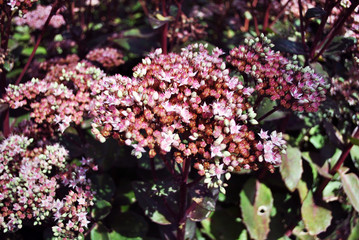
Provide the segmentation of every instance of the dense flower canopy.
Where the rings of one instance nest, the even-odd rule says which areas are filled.
[[[92,103],[92,112],[95,117],[93,123],[93,132],[102,142],[107,137],[112,136],[121,142],[133,147],[133,154],[140,158],[147,149],[151,158],[158,154],[163,156],[169,154],[174,157],[177,163],[181,163],[186,159],[194,160],[196,169],[200,175],[205,175],[207,179],[214,179],[214,182],[206,180],[211,187],[221,185],[221,175],[227,172],[238,171],[242,169],[258,169],[258,165],[265,165],[268,169],[273,169],[272,164],[277,164],[281,161],[280,153],[285,144],[280,134],[273,132],[270,137],[262,132],[257,136],[256,115],[249,101],[249,97],[255,89],[244,86],[237,76],[230,76],[225,62],[221,57],[223,51],[215,47],[211,55],[203,44],[194,44],[182,49],[181,54],[171,53],[167,55],[161,53],[160,48],[149,54],[140,64],[135,67],[132,78],[117,75],[104,78],[92,89],[99,93]]]

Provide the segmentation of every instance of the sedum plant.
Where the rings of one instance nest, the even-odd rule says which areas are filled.
[[[147,1],[109,0],[105,1],[39,0],[0,0],[0,239],[113,239],[358,239],[359,182],[358,78],[358,1],[301,0],[297,1],[190,1],[176,0]]]

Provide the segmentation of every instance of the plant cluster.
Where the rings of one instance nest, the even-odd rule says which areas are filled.
[[[113,239],[334,239],[359,239],[359,186],[359,89],[358,80],[359,0],[303,0],[209,1],[159,0],[155,1],[97,0],[76,1],[68,0],[0,0],[0,239]]]

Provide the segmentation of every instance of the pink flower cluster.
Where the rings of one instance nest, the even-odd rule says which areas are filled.
[[[46,21],[46,20],[50,14],[52,6],[47,6],[37,5],[37,7],[35,10],[27,12],[24,16],[20,17],[15,17],[14,20],[17,25],[27,25],[32,28],[35,29],[41,29]],[[60,27],[66,23],[62,15],[58,14],[55,14],[51,19],[49,25],[55,28],[59,28]]]
[[[124,55],[117,50],[118,49],[112,48],[107,47],[105,48],[98,48],[91,51],[86,55],[86,58],[91,61],[100,63],[103,67],[108,68],[116,67],[124,63],[123,56]]]
[[[318,110],[320,103],[325,100],[326,90],[329,86],[324,78],[318,75],[309,67],[302,67],[284,57],[278,52],[274,52],[271,48],[272,45],[270,40],[263,36],[260,38],[245,40],[245,44],[235,48],[230,51],[230,56],[227,57],[227,61],[237,68],[240,72],[251,76],[255,82],[255,88],[259,94],[265,97],[270,97],[272,101],[280,100],[280,104],[284,107],[296,111],[301,111],[314,112]]]
[[[29,8],[38,0],[5,0],[6,3],[7,1],[7,5],[10,6],[12,11],[17,10],[19,10],[23,12],[26,12],[28,8]]]
[[[93,204],[93,192],[90,190],[91,182],[86,176],[86,172],[90,169],[96,170],[98,168],[88,159],[82,159],[81,166],[69,165],[65,162],[68,155],[67,150],[58,144],[48,145],[41,147],[32,146],[33,139],[20,135],[12,135],[0,144],[0,192],[0,227],[4,232],[15,231],[22,228],[24,221],[30,220],[36,225],[41,224],[52,217],[56,225],[53,229],[54,236],[63,239],[73,239],[87,227],[89,222],[87,215],[88,208]],[[60,188],[64,194],[60,198],[56,195]]]
[[[224,52],[216,47],[211,55],[202,44],[195,44],[181,50],[181,54],[171,53],[167,55],[161,54],[160,48],[151,53],[136,66],[132,78],[117,75],[104,78],[91,88],[97,93],[91,105],[91,111],[94,116],[92,133],[103,142],[110,136],[134,148],[132,153],[140,158],[143,152],[148,151],[151,158],[158,154],[163,156],[170,155],[177,163],[181,163],[185,160],[194,161],[194,166],[200,175],[205,175],[208,187],[218,187],[224,191],[221,175],[225,173],[228,179],[230,172],[239,171],[244,168],[257,170],[260,164],[273,171],[272,163],[279,163],[277,149],[284,150],[284,142],[278,134],[271,139],[265,139],[266,151],[255,133],[256,116],[249,102],[250,96],[254,89],[244,87],[237,77],[231,76],[221,56]],[[264,156],[265,161],[259,162],[259,156]],[[268,143],[274,140],[278,141],[272,145]]]
[[[67,70],[63,68],[59,73],[58,66],[55,66],[43,80],[34,79],[18,86],[10,84],[6,91],[6,95],[2,101],[9,103],[10,107],[14,109],[22,107],[29,107],[31,110],[30,116],[37,124],[45,124],[56,125],[62,133],[73,122],[78,125],[82,122],[89,109],[91,85],[100,78],[104,77],[104,73],[100,69],[93,67],[88,67],[85,62],[81,62],[74,67]]]

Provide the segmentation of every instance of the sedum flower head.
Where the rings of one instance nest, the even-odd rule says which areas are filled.
[[[309,67],[302,67],[284,57],[278,52],[274,52],[271,48],[272,44],[264,35],[262,39],[257,38],[248,40],[246,39],[245,44],[231,50],[227,60],[241,72],[250,76],[255,82],[255,88],[261,96],[269,97],[273,100],[279,100],[281,105],[286,108],[296,111],[302,111],[313,112],[317,111],[321,102],[325,100],[326,90],[329,86],[324,78],[318,75]]]
[[[208,185],[212,187],[222,187],[221,176],[229,172],[239,171],[243,169],[257,169],[261,164],[272,170],[272,164],[281,162],[277,156],[277,149],[282,149],[284,142],[278,140],[278,144],[268,145],[265,152],[260,146],[260,138],[255,134],[256,116],[248,98],[255,89],[244,87],[237,77],[230,76],[226,64],[220,56],[224,53],[216,47],[210,55],[203,44],[195,44],[183,49],[180,54],[172,53],[165,55],[158,49],[150,54],[139,64],[133,68],[133,78],[117,75],[103,78],[92,88],[98,92],[91,104],[91,111],[94,116],[92,133],[102,142],[111,136],[120,142],[133,147],[132,153],[138,157],[142,157],[142,152],[149,151],[150,158],[159,155],[168,155],[174,158],[177,163],[182,163],[184,159],[192,160],[199,174],[206,176]],[[259,157],[267,154],[263,161],[259,161]]]
[[[35,78],[23,84],[17,85],[9,85],[6,90],[6,94],[2,101],[7,103],[14,109],[26,107],[31,109],[30,117],[38,124],[42,124],[54,126],[61,132],[64,132],[66,128],[70,126],[71,123],[80,124],[87,115],[89,109],[91,87],[95,82],[106,75],[101,70],[92,66],[86,62],[81,62],[75,65],[69,64],[67,69],[65,64],[56,65],[49,67],[49,71],[45,78],[41,80]]]
[[[37,225],[44,223],[48,218],[53,218],[56,225],[53,229],[55,237],[72,239],[87,228],[89,221],[87,215],[88,208],[92,205],[93,193],[90,189],[91,181],[87,178],[86,173],[90,168],[96,169],[90,159],[83,159],[80,166],[67,164],[68,151],[59,144],[47,145],[40,147],[32,144],[33,140],[27,137],[20,135],[12,135],[0,143],[0,150],[2,154],[0,156],[0,205],[1,209],[0,218],[0,228],[5,232],[11,231],[12,232],[22,228],[24,221],[30,221]],[[67,222],[73,223],[66,226],[62,225]],[[61,197],[57,194],[61,188]]]

